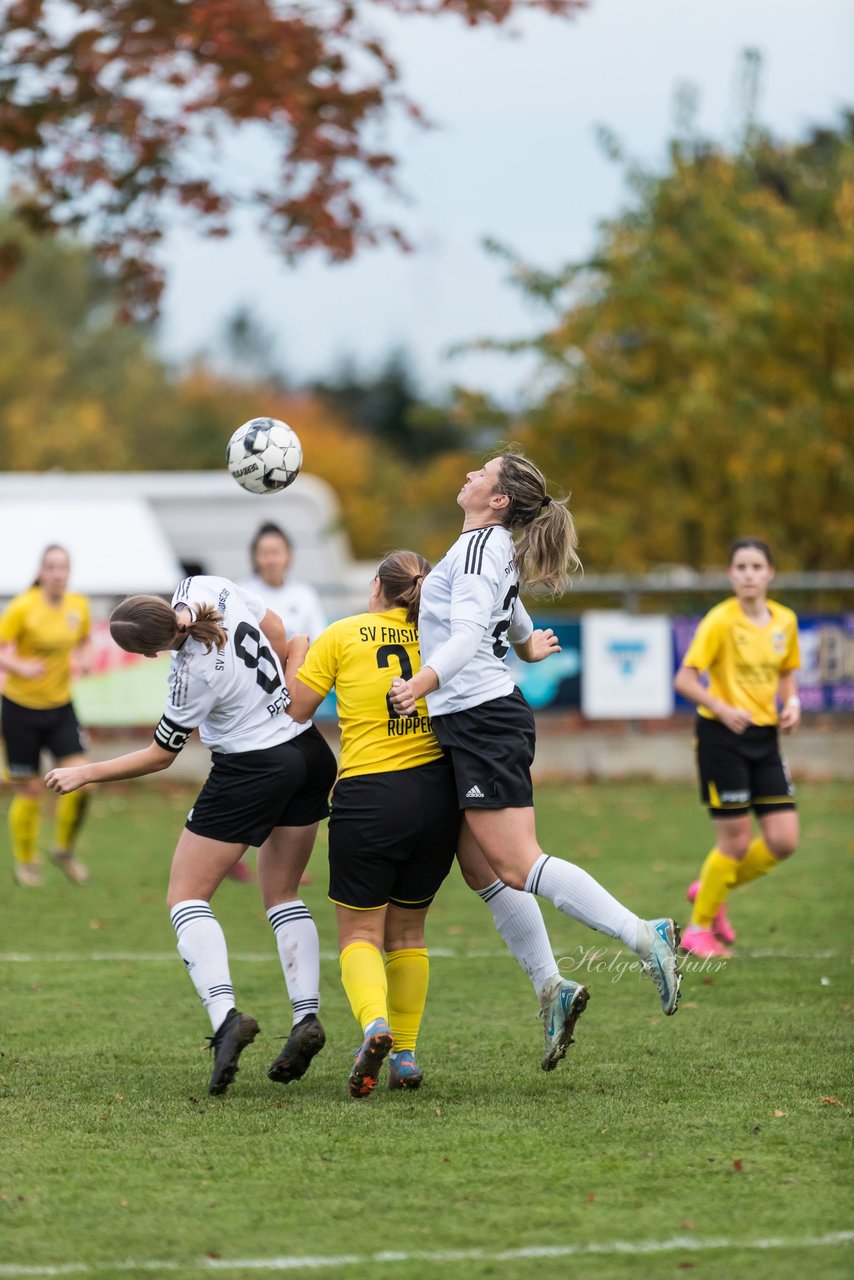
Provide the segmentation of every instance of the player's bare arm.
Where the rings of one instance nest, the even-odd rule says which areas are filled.
[[[291,700],[288,710],[288,715],[294,720],[300,723],[310,720],[317,710],[323,700],[323,696],[304,684],[298,677],[288,679],[286,671],[286,684]]]
[[[171,766],[177,753],[163,749],[153,741],[147,748],[108,760],[52,769],[44,777],[45,785],[61,794],[67,794],[89,784],[130,779],[161,771]]]
[[[260,628],[279,660],[284,671],[289,657],[289,643],[282,620],[278,614],[268,609],[260,623]]]
[[[25,679],[36,678],[42,675],[45,669],[44,664],[41,660],[33,658],[25,658],[20,656],[12,643],[0,647],[0,671],[6,671]]]
[[[793,671],[782,672],[779,681],[778,691],[782,706],[779,718],[779,728],[786,733],[794,731],[800,723],[801,715],[801,704]]]

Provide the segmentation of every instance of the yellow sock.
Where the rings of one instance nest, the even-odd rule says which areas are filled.
[[[32,864],[38,861],[37,839],[39,830],[40,804],[39,798],[24,794],[18,794],[13,798],[9,808],[8,819],[13,855],[16,860],[22,863]]]
[[[388,1019],[386,974],[381,952],[373,945],[365,941],[357,941],[344,948],[340,955],[340,965],[342,982],[353,1013],[363,1030],[377,1018]]]
[[[699,889],[694,903],[691,920],[693,926],[707,930],[711,928],[717,912],[726,900],[730,891],[736,885],[739,864],[734,860],[724,855],[715,847],[706,858],[701,871]]]
[[[426,1004],[429,979],[429,954],[426,948],[410,948],[388,952],[386,958],[386,970],[388,989],[389,1020],[394,1038],[394,1051],[415,1050],[417,1037]]]
[[[69,852],[78,834],[89,800],[88,792],[81,790],[58,796],[55,812],[55,846],[58,851]]]
[[[757,836],[750,844],[744,860],[737,864],[737,873],[736,886],[740,887],[768,873],[779,865],[779,860],[773,856],[761,836]]]

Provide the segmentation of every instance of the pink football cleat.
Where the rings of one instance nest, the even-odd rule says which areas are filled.
[[[717,939],[726,946],[730,946],[736,942],[736,933],[729,919],[726,904],[723,904],[716,914],[711,930]],[[699,891],[700,881],[696,880],[689,887],[686,894],[687,900],[693,904]]]
[[[681,941],[681,949],[700,958],[729,958],[731,954],[720,942],[711,929],[703,929],[689,924],[682,932]]]

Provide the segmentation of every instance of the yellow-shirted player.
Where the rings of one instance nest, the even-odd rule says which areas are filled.
[[[790,733],[800,721],[800,706],[794,674],[800,664],[797,619],[793,611],[766,597],[774,572],[770,548],[760,539],[742,538],[733,543],[728,574],[735,596],[711,609],[701,621],[675,679],[675,689],[697,705],[696,753],[702,800],[708,807],[716,831],[716,845],[706,858],[699,878],[687,891],[693,906],[691,924],[682,933],[682,947],[699,956],[723,956],[736,936],[727,915],[726,902],[729,892],[767,873],[795,851],[800,833],[792,783],[779,749],[778,728]],[[751,808],[756,813],[762,833],[752,839]],[[708,672],[708,687],[699,677]]]
[[[307,720],[334,686],[342,737],[338,779],[333,794],[329,831],[330,899],[336,904],[342,981],[352,1009],[365,1035],[348,1081],[351,1097],[366,1097],[377,1085],[379,1067],[392,1048],[389,1088],[418,1088],[423,1077],[415,1059],[416,1039],[426,1001],[429,965],[423,930],[427,911],[454,858],[460,821],[453,772],[433,734],[424,703],[413,717],[400,717],[387,698],[393,677],[409,678],[420,666],[417,623],[421,584],[431,565],[413,551],[395,551],[384,559],[372,584],[368,612],[333,623],[313,644],[295,679],[288,677],[291,717]]]
[[[42,880],[37,846],[41,798],[40,755],[46,749],[60,765],[78,764],[85,760],[81,732],[71,700],[72,656],[82,673],[88,668],[90,622],[87,598],[67,592],[70,564],[66,549],[52,544],[44,552],[35,585],[12,600],[0,618],[0,670],[5,671],[0,722],[5,750],[7,774],[16,791],[8,812],[15,880],[23,887],[38,887]],[[73,846],[78,836],[87,800],[85,791],[61,796],[56,803],[55,847],[50,857],[74,883],[84,884],[89,878],[87,868],[74,857]]]

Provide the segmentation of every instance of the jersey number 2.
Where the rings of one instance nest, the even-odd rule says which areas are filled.
[[[256,683],[268,694],[272,694],[282,684],[273,655],[268,647],[261,643],[261,636],[258,630],[245,622],[241,622],[237,627],[234,634],[234,647],[236,653],[248,668],[255,671]],[[271,673],[264,672],[260,664],[265,661],[270,667]],[[244,645],[247,639],[254,645],[254,651]]]
[[[411,663],[408,652],[403,646],[395,645],[384,645],[377,650],[376,657],[378,668],[389,668],[391,656],[397,657],[400,668],[401,679],[410,680],[413,674]],[[400,713],[395,710],[391,702],[390,692],[385,695],[389,719],[399,718]]]

